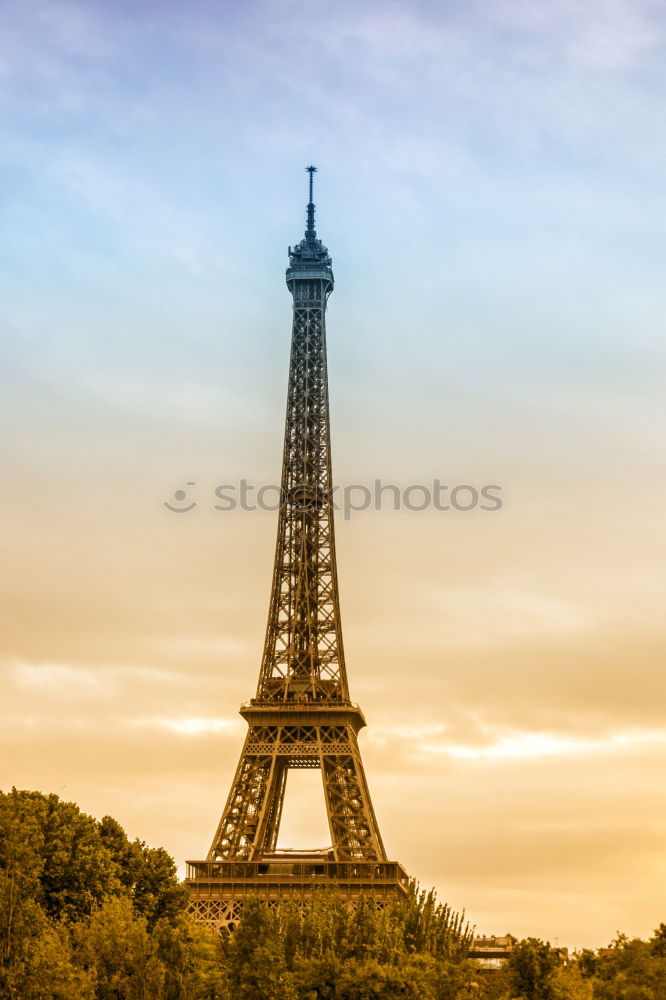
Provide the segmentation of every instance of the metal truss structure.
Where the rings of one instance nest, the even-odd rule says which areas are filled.
[[[407,878],[401,866],[387,860],[370,797],[356,737],[366,721],[358,706],[350,702],[341,631],[335,548],[325,325],[326,304],[334,284],[331,257],[314,230],[313,167],[310,165],[306,232],[298,246],[290,247],[286,281],[293,298],[293,321],[278,530],[267,630],[256,696],[240,708],[249,728],[226,805],[206,861],[187,863],[191,913],[199,920],[219,926],[234,926],[245,898],[254,894],[273,902],[286,896],[303,900],[319,885],[336,885],[352,898],[369,889],[382,901],[406,891]],[[325,853],[296,856],[276,851],[287,776],[289,768],[320,768],[332,845]]]

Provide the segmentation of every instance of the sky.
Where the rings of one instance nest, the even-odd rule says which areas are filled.
[[[666,10],[649,0],[472,0],[467,3],[269,0],[229,2],[6,0],[0,8],[0,313],[3,441],[0,785],[55,792],[95,816],[114,815],[131,836],[166,847],[177,861],[206,857],[245,735],[237,707],[254,693],[263,643],[277,520],[271,510],[216,510],[216,486],[275,483],[279,478],[291,317],[283,268],[305,225],[306,163],[316,163],[317,230],[332,254],[336,284],[327,315],[335,482],[499,486],[500,510],[371,509],[336,518],[342,616],[351,691],[369,721],[359,740],[387,852],[485,933],[532,935],[571,946],[605,946],[617,931],[647,937],[662,919],[666,869],[663,475],[666,457],[664,415]],[[300,848],[328,843],[319,773],[290,774],[280,844]]]

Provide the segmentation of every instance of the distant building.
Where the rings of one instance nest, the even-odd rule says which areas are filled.
[[[469,954],[469,958],[475,961],[479,968],[485,970],[494,970],[501,969],[507,962],[518,939],[507,933],[503,936],[486,936],[474,938]],[[564,947],[556,947],[551,949],[562,965],[567,964],[569,960],[568,949]]]
[[[487,936],[474,938],[469,956],[480,968],[490,970],[502,968],[507,961],[517,939],[510,934],[502,936]]]

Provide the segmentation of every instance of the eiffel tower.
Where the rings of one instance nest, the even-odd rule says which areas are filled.
[[[304,902],[322,888],[335,887],[352,902],[363,893],[371,893],[380,904],[407,892],[408,878],[401,865],[387,860],[365,777],[357,736],[366,723],[361,709],[350,700],[342,641],[335,548],[325,329],[325,309],[334,284],[331,257],[315,231],[314,166],[309,166],[309,198],[305,236],[289,253],[286,282],[293,299],[293,321],[277,542],[265,643],[256,696],[239,710],[249,727],[228,799],[206,860],[186,862],[190,912],[197,920],[221,928],[234,929],[246,900],[254,895],[273,905],[286,898]],[[289,768],[320,768],[332,846],[320,851],[280,851],[276,847]]]

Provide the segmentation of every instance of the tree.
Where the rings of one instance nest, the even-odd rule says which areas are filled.
[[[126,898],[109,898],[85,921],[79,922],[73,929],[75,956],[80,967],[95,975],[95,1000],[144,1000],[161,998],[164,978],[164,968],[158,956],[157,942],[150,937],[146,919],[135,914],[130,899]]]
[[[346,963],[341,973],[335,996],[336,1000],[435,1000],[433,985],[433,966],[409,960],[394,966],[379,963],[373,958],[363,961],[353,960]]]
[[[10,967],[2,996],[19,1000],[95,1000],[95,982],[93,973],[78,966],[73,960],[69,931],[65,925],[48,920],[41,910],[36,909],[32,916],[32,933],[22,937],[19,947],[19,953]]]
[[[603,949],[597,957],[596,975],[594,981],[594,1000],[666,1000],[666,957],[662,956],[661,933],[661,926],[649,942],[638,939],[631,939],[620,933],[607,949]]]
[[[184,910],[186,903],[186,889],[178,882],[176,866],[173,860],[163,848],[149,848],[144,842],[137,839],[130,842],[123,828],[111,817],[105,815],[98,825],[101,840],[113,859],[116,866],[120,883],[131,896],[137,912],[146,917],[151,928],[161,918],[173,920]]]
[[[136,840],[135,845],[135,872],[132,890],[132,899],[137,912],[145,916],[151,928],[160,919],[174,920],[184,911],[187,901],[187,890],[178,880],[176,865],[168,853],[162,848],[150,848]]]
[[[62,802],[57,796],[13,789],[9,794],[0,793],[0,867],[4,869],[19,895],[28,894],[43,907],[48,916],[75,920],[91,912],[92,908],[109,894],[120,889],[117,867],[103,843],[95,820],[81,812],[75,804]]]
[[[514,997],[524,1000],[553,1000],[554,996],[553,979],[558,960],[549,943],[531,937],[520,941],[515,945],[509,957],[508,965]]]
[[[292,981],[297,996],[303,1000],[337,1000],[337,989],[341,974],[343,963],[333,953],[324,957],[306,958],[298,962],[292,975]]]
[[[40,880],[43,869],[43,860],[39,852],[43,845],[43,834],[37,818],[32,810],[22,808],[15,793],[7,795],[0,793],[0,995],[7,993],[9,980],[16,965],[20,964],[24,938],[32,934],[32,929],[41,911],[35,899],[40,890]]]
[[[164,977],[161,1000],[230,1000],[227,975],[223,964],[224,956],[223,939],[212,929],[195,923],[191,918],[182,915],[176,920],[160,919],[151,934],[157,946],[157,953],[164,969]]]
[[[473,931],[465,921],[465,914],[453,911],[449,906],[438,901],[434,889],[427,892],[421,890],[417,883],[412,881],[408,897],[394,904],[393,910],[402,927],[404,947],[407,952],[426,952],[438,958],[461,960],[467,957],[471,943]]]
[[[651,953],[658,958],[666,958],[666,923],[661,923],[659,927],[655,930],[653,935],[649,942]]]
[[[594,1000],[594,988],[591,979],[585,976],[578,963],[574,962],[568,966],[561,966],[556,969],[552,979],[553,993],[556,1000]]]
[[[285,957],[284,944],[278,915],[265,904],[257,900],[250,900],[245,904],[241,921],[230,942],[228,960],[230,982],[235,1000],[290,1000],[294,995]]]
[[[590,949],[584,949],[578,954],[577,961],[577,966],[582,975],[587,978],[591,978],[596,973],[597,965],[597,957],[595,952]]]

